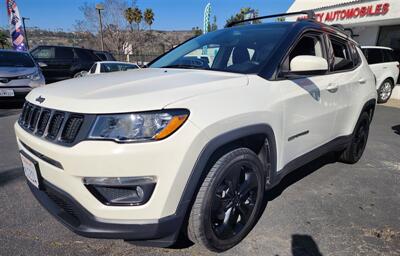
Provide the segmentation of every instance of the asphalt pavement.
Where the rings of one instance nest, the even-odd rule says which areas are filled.
[[[278,187],[268,193],[268,202],[265,210],[257,225],[242,243],[224,254],[227,255],[292,255],[296,256],[315,255],[400,255],[400,109],[388,107],[378,106],[370,133],[370,138],[364,155],[360,162],[355,165],[349,165],[333,162],[334,158],[329,155],[323,157],[299,169],[284,179]],[[22,170],[13,130],[13,125],[20,110],[0,110],[0,255],[165,255],[210,255],[196,245],[177,249],[167,249],[139,247],[117,240],[100,240],[83,238],[71,232],[49,215],[35,200],[28,189]]]

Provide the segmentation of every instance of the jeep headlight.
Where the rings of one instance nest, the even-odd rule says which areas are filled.
[[[119,142],[155,141],[163,139],[169,136],[182,126],[189,116],[189,111],[185,110],[173,110],[169,111],[163,111],[151,112],[135,113],[108,115],[98,115],[89,135],[89,139],[113,140]]]
[[[33,81],[37,81],[41,79],[41,75],[39,71],[37,71],[31,74],[20,76],[19,79],[29,79]]]

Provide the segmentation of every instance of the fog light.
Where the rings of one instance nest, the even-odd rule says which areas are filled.
[[[156,184],[156,178],[152,176],[146,177],[127,177],[107,178],[103,177],[95,178],[97,177],[84,178],[83,182],[89,191],[101,202],[106,205],[115,206],[132,206],[145,204],[150,198],[152,194]]]

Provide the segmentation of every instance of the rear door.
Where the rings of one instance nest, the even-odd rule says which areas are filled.
[[[360,55],[361,51],[359,51],[357,46],[353,43],[331,34],[328,38],[331,59],[330,68],[330,73],[337,88],[335,95],[336,99],[336,103],[337,115],[336,122],[332,124],[334,128],[334,137],[346,136],[351,134],[353,127],[349,127],[359,115],[359,106],[363,104],[366,96],[364,92],[370,92],[364,88],[374,82],[372,76],[366,76],[365,69],[361,66],[362,62]]]

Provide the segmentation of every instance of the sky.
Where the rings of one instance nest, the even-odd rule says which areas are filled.
[[[286,11],[294,0],[196,0],[137,0],[137,4],[141,9],[152,8],[155,15],[155,21],[152,28],[159,30],[189,30],[193,27],[202,27],[204,8],[209,1],[212,6],[212,16],[216,15],[218,26],[223,27],[227,18],[239,11],[241,7],[251,7],[259,10],[260,15],[266,15],[274,13],[286,12]],[[41,28],[54,30],[59,29],[66,31],[70,31],[74,29],[74,25],[76,20],[82,19],[82,14],[78,7],[87,2],[94,5],[100,0],[16,0],[20,12],[23,17],[28,17],[31,19],[25,23],[27,27],[31,27],[36,26]],[[7,27],[8,20],[5,1],[0,1],[0,27]]]

